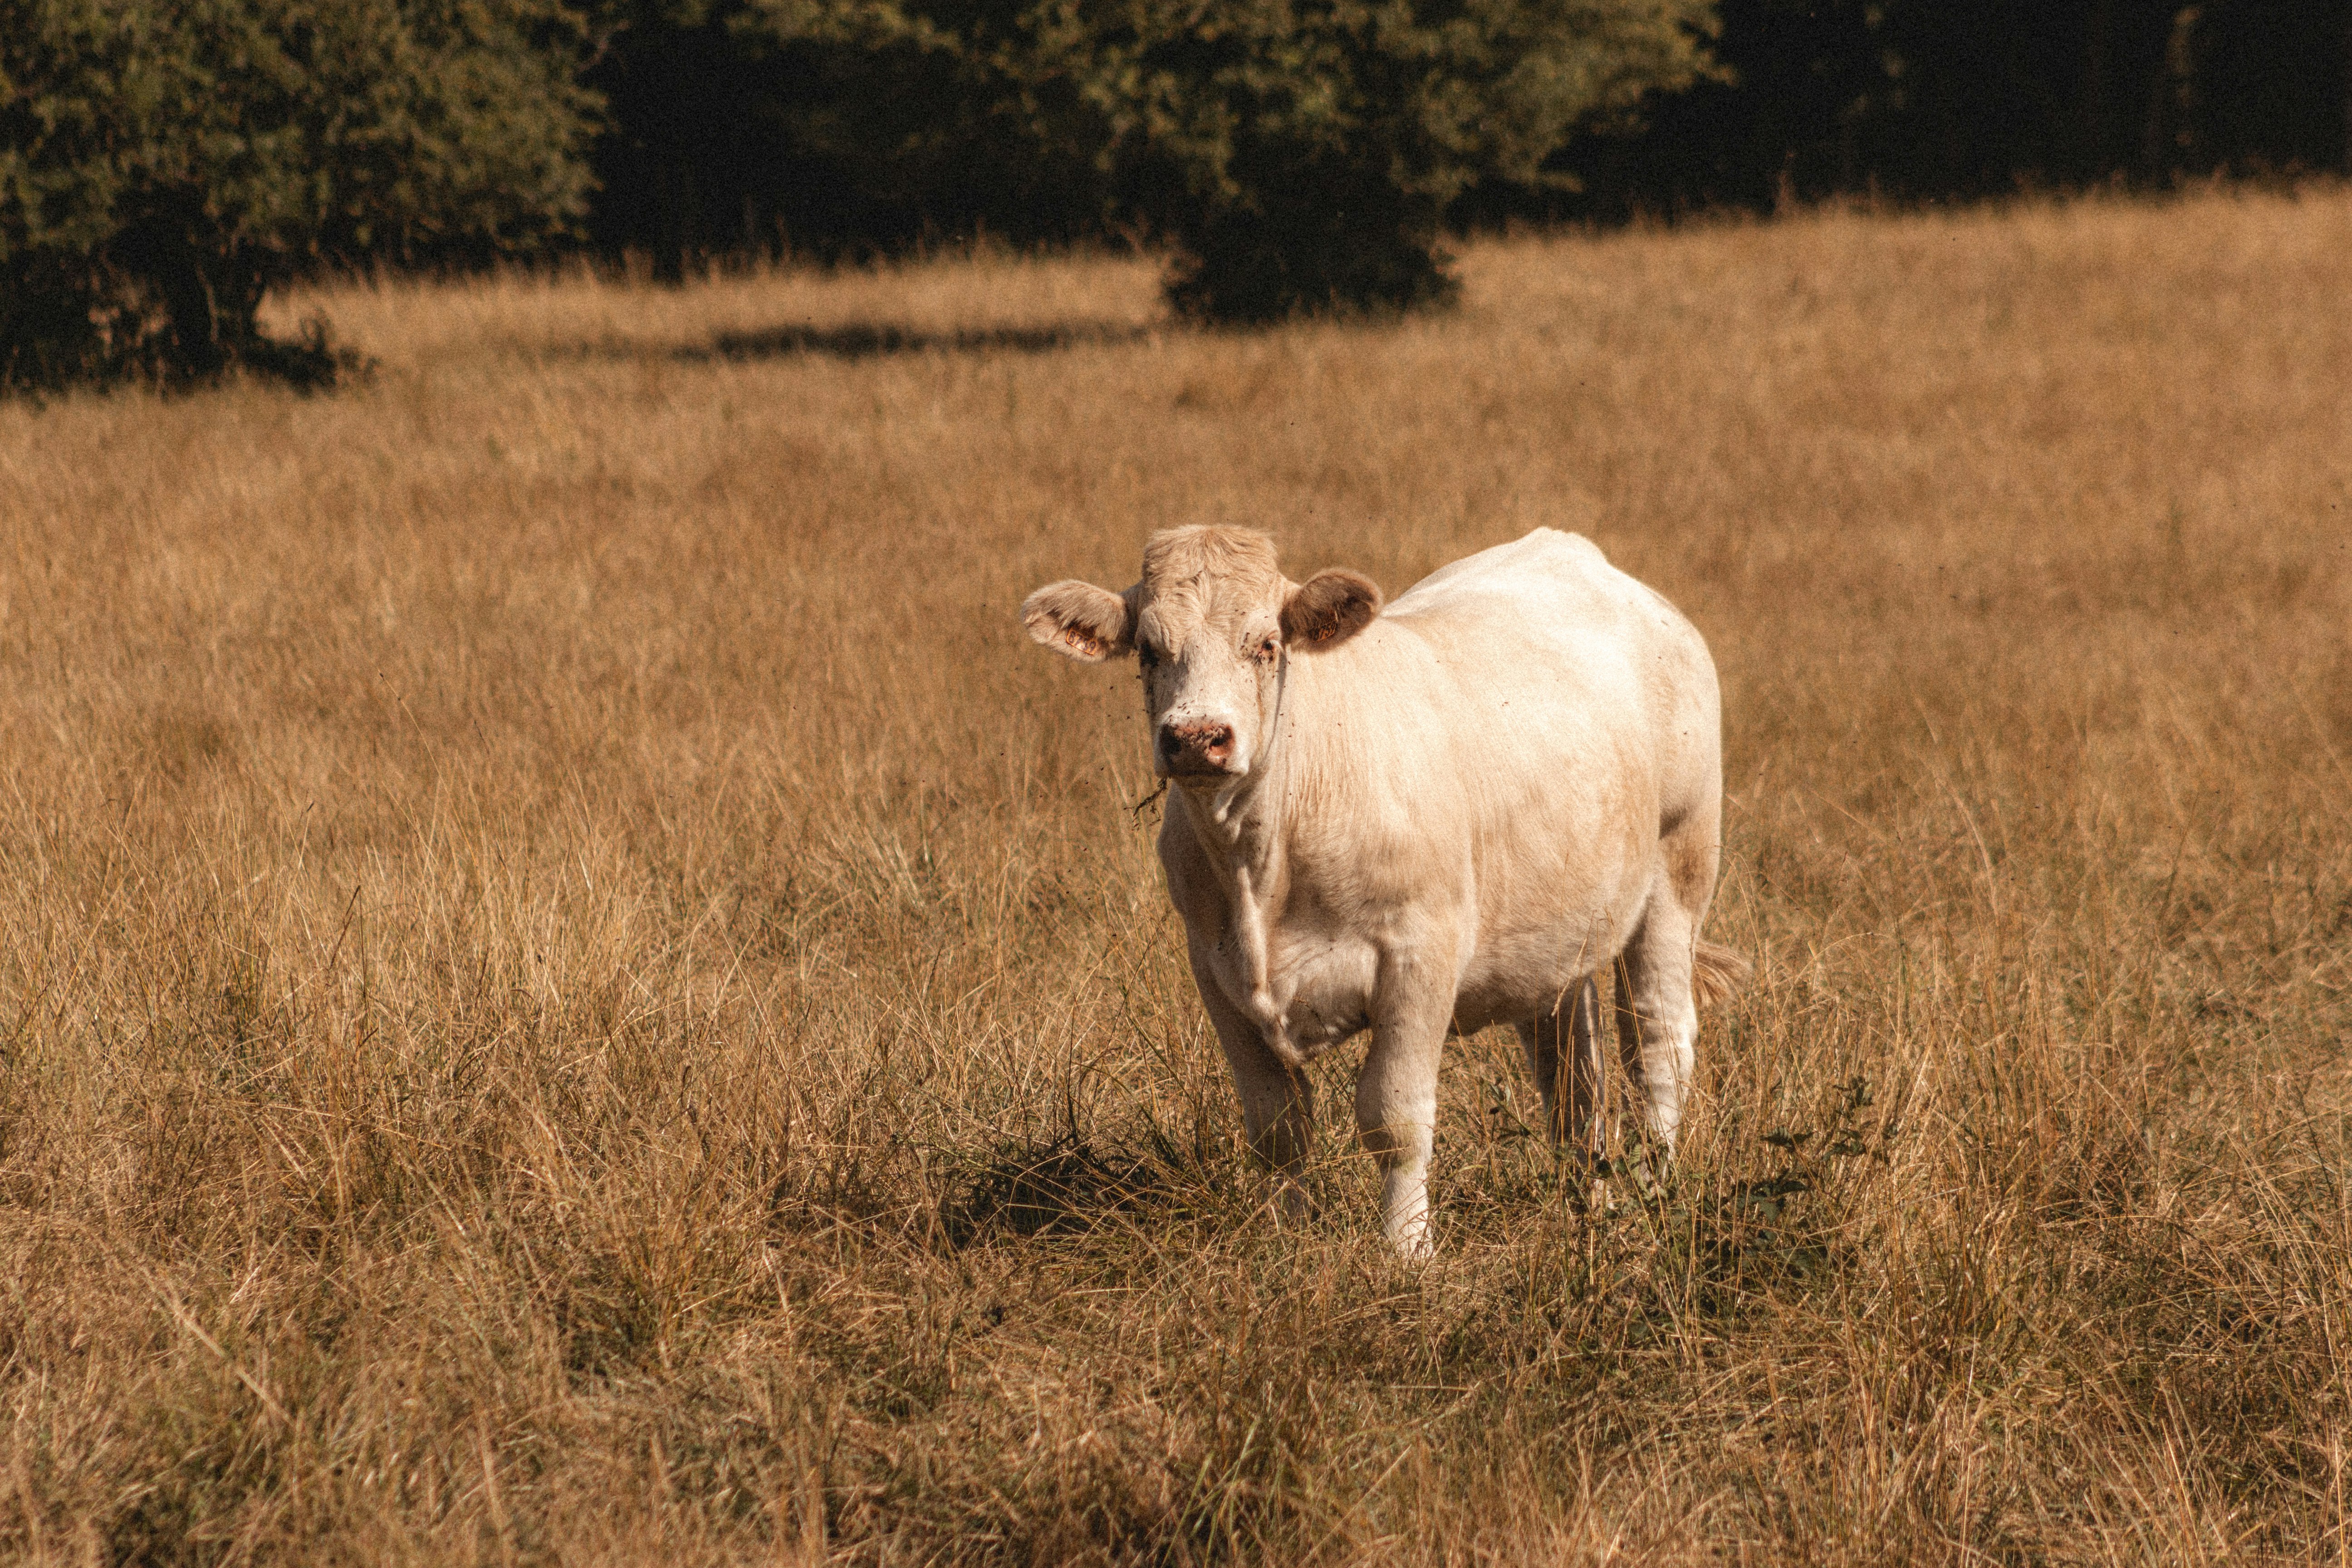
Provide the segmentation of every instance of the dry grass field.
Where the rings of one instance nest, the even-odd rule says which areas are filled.
[[[32,1563],[1748,1563],[2347,1562],[2352,1524],[2352,192],[2326,190],[1477,243],[1453,316],[1223,336],[1165,325],[1144,264],[969,258],[848,277],[784,272],[662,291],[588,279],[345,288],[301,300],[381,362],[369,384],[312,400],[257,387],[0,405],[0,1559]],[[1328,1113],[1310,1223],[1267,1212],[1160,887],[1134,682],[1030,647],[1013,607],[1049,577],[1129,582],[1148,531],[1195,520],[1267,527],[1294,571],[1352,564],[1396,592],[1444,561],[1541,524],[1580,530],[1681,605],[1711,638],[1727,691],[1727,875],[1710,934],[1758,958],[1754,985],[1705,1022],[1696,1121],[1671,1182],[1588,1210],[1536,1140],[1508,1033],[1460,1041],[1447,1059],[1433,1264],[1400,1266],[1378,1239],[1373,1169]]]

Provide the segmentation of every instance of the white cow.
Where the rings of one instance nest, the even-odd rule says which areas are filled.
[[[1427,1254],[1427,1181],[1443,1041],[1505,1019],[1517,1023],[1554,1139],[1598,1151],[1601,1064],[1596,974],[1620,963],[1619,1038],[1646,1134],[1671,1154],[1694,1057],[1697,999],[1728,992],[1746,961],[1697,938],[1717,876],[1720,825],[1719,692],[1704,639],[1665,599],[1613,567],[1590,541],[1547,529],[1452,563],[1387,605],[1370,579],[1337,569],[1297,584],[1281,575],[1271,540],[1250,530],[1191,526],[1150,539],[1140,581],[1121,595],[1077,580],[1054,583],[1028,596],[1022,617],[1035,640],[1086,663],[1133,653],[1139,661],[1158,770],[1171,784],[1158,845],[1172,900],[1186,923],[1191,967],[1238,1087],[1249,1138],[1295,1207],[1303,1202],[1291,1178],[1310,1143],[1312,1107],[1303,1065],[1362,1029],[1373,1032],[1355,1097],[1359,1129],[1381,1166],[1386,1234],[1409,1257]]]

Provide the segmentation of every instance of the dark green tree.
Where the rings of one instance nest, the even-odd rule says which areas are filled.
[[[596,25],[605,40],[586,79],[608,102],[608,123],[592,155],[600,187],[589,221],[591,237],[608,253],[637,252],[650,259],[656,277],[673,281],[712,259],[780,254],[838,262],[985,232],[1019,244],[1062,244],[1098,236],[1116,210],[1092,146],[1045,141],[1024,112],[1018,88],[937,35],[915,34],[902,16],[867,28],[837,13],[770,20],[740,0],[602,0]]]
[[[964,90],[989,100],[1049,155],[1089,163],[1103,176],[1113,223],[1140,225],[1170,243],[1177,255],[1169,291],[1181,309],[1212,320],[1267,320],[1307,310],[1404,308],[1441,300],[1453,289],[1438,244],[1446,205],[1474,181],[1547,182],[1549,159],[1581,127],[1627,117],[1647,94],[1678,89],[1705,74],[1713,0],[751,0],[746,26],[777,41],[951,62]]]
[[[583,212],[589,182],[583,154],[596,105],[577,84],[583,27],[563,0],[0,0],[0,385],[45,386],[106,377],[204,378],[236,364],[315,380],[331,375],[335,360],[320,329],[298,344],[266,338],[256,316],[267,290],[322,262],[478,256],[533,242]]]
[[[2333,0],[1724,0],[1714,51],[1733,79],[1708,83],[1658,107],[1641,137],[1584,140],[1570,154],[1585,184],[1581,196],[1524,200],[1514,191],[1481,207],[1547,217],[1600,217],[1732,205],[1757,208],[1862,191],[1899,202],[1998,196],[2025,189],[2170,188],[2182,177],[2300,175],[2334,168],[2352,174],[2352,4]]]

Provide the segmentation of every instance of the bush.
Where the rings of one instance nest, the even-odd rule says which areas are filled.
[[[265,337],[257,318],[266,290],[323,261],[489,254],[538,239],[582,213],[589,184],[581,154],[595,105],[574,82],[582,26],[560,0],[0,0],[0,386],[37,387],[131,375],[184,382],[240,364],[311,381],[331,378],[338,360],[319,326],[293,344]]]
[[[1582,125],[1629,112],[1646,93],[1684,88],[1706,68],[1701,39],[1712,8],[1691,0],[1220,0],[1206,8],[1103,6],[1101,20],[1041,49],[1046,80],[1066,74],[1112,126],[1114,155],[1162,168],[1163,195],[1144,207],[1179,247],[1171,298],[1189,313],[1223,320],[1265,320],[1307,310],[1406,308],[1449,298],[1454,287],[1435,242],[1447,205],[1475,180],[1544,183],[1546,161]]]
[[[1682,88],[1706,72],[1710,0],[754,0],[742,26],[787,44],[955,60],[970,90],[987,96],[1051,155],[1087,161],[1105,174],[1115,221],[1154,230],[1178,252],[1169,290],[1179,309],[1207,319],[1265,320],[1304,310],[1404,308],[1444,299],[1453,289],[1436,244],[1447,203],[1475,181],[1547,182],[1547,163],[1580,127],[1628,115],[1646,94]]]

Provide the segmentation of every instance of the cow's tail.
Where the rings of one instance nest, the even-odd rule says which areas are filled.
[[[1700,940],[1696,945],[1693,981],[1693,996],[1698,1007],[1706,1008],[1728,1001],[1740,991],[1753,975],[1753,964],[1744,954],[1724,946]]]

